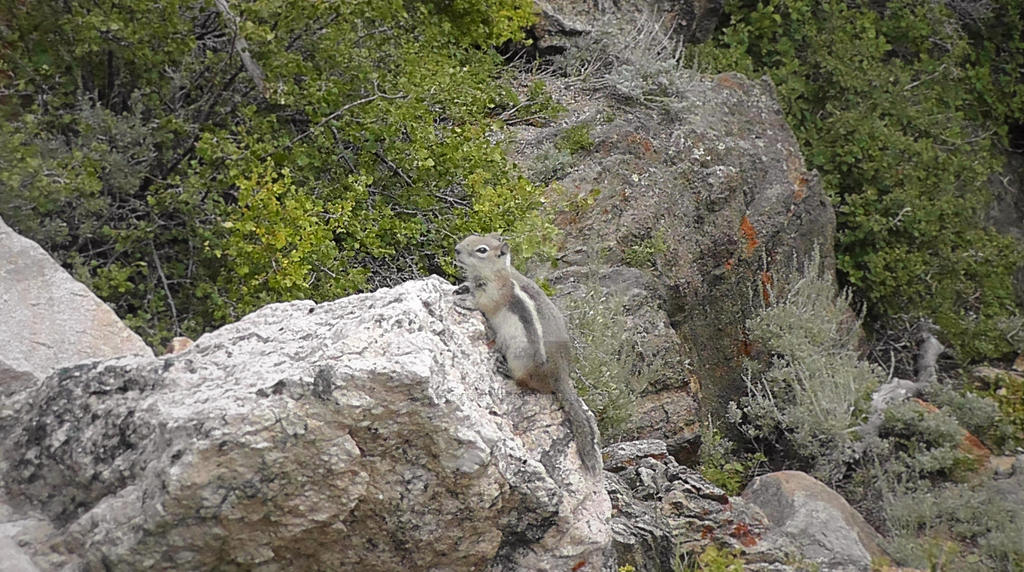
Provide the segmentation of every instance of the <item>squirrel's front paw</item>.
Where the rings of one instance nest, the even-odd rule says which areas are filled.
[[[498,373],[502,376],[510,379],[514,379],[514,378],[505,357],[499,354],[495,359],[495,368]]]

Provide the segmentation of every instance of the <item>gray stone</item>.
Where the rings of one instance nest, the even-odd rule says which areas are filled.
[[[311,302],[273,304],[199,339],[187,351],[162,358],[126,357],[77,365],[51,375],[25,398],[16,415],[24,421],[1,436],[0,485],[18,511],[35,510],[55,525],[60,534],[52,547],[22,546],[39,564],[64,556],[63,564],[93,569],[407,570],[411,569],[598,570],[608,564],[610,503],[600,478],[587,477],[581,466],[568,422],[553,396],[527,391],[495,373],[494,354],[486,348],[482,317],[453,306],[452,286],[436,277],[318,305]]]
[[[841,496],[813,477],[798,471],[782,471],[758,477],[749,484],[742,494],[744,499],[761,509],[773,525],[768,534],[770,540],[781,538],[795,543],[803,557],[820,565],[822,570],[837,571],[863,571],[871,569],[872,558],[887,559],[889,555],[879,546],[880,536]]]
[[[52,538],[54,531],[51,525],[39,515],[16,511],[0,497],[0,570],[7,572],[35,572],[55,568],[54,562],[43,560],[36,564],[29,555],[29,551],[47,544]]]
[[[770,524],[762,512],[742,498],[732,498],[691,469],[679,465],[667,452],[666,444],[656,439],[615,444],[604,449],[607,470],[606,485],[613,507],[612,529],[619,566],[629,564],[641,572],[676,570],[689,564],[692,568],[698,557],[711,545],[738,552],[746,571],[782,571],[795,569],[790,565],[796,557],[795,547],[785,539],[768,542],[763,540],[769,533]]]
[[[91,359],[102,359],[126,355],[153,356],[153,352],[137,335],[124,325],[114,312],[85,286],[74,279],[37,244],[19,235],[0,219],[0,341],[0,399],[10,396],[19,387],[45,377],[57,368]]]

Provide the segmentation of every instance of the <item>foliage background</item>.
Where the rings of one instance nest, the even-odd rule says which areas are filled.
[[[958,1],[733,0],[725,3],[729,21],[712,43],[691,51],[690,58],[713,70],[738,70],[752,77],[769,74],[810,167],[818,170],[838,212],[837,248],[840,276],[867,305],[869,323],[884,326],[889,317],[902,315],[933,320],[964,361],[1004,355],[1024,347],[1019,327],[1022,301],[1014,293],[1013,276],[1024,260],[1024,246],[984,226],[982,218],[991,198],[991,187],[1001,170],[1012,130],[1024,125],[1024,6],[1014,0]]]
[[[502,78],[501,60],[489,46],[520,37],[533,16],[530,0],[360,1],[257,0],[248,2],[101,0],[95,2],[33,0],[0,4],[0,213],[8,223],[43,246],[115,309],[151,344],[161,344],[174,335],[196,335],[270,302],[300,298],[329,299],[432,272],[450,273],[447,252],[461,234],[480,229],[509,231],[519,238],[518,250],[529,256],[552,230],[538,214],[540,190],[518,174],[488,137],[501,126],[496,118],[520,103]],[[243,52],[256,64],[245,67]]]

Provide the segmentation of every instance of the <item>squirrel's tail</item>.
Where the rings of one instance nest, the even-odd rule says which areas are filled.
[[[591,475],[600,475],[603,469],[603,460],[597,443],[599,439],[599,432],[595,418],[573,387],[567,365],[559,373],[558,384],[563,386],[555,388],[564,409],[568,415],[580,458],[587,473]]]

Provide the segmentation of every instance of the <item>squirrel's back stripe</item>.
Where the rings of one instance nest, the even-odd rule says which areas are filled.
[[[544,360],[543,326],[533,301],[520,287],[513,279],[513,294],[508,304],[509,311],[516,316],[523,328],[528,342]]]

